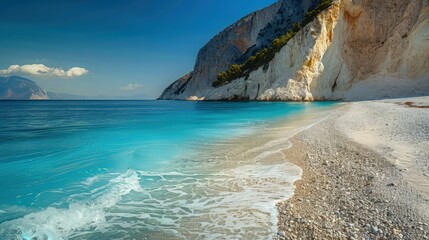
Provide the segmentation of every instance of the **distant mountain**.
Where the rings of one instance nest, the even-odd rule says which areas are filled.
[[[8,77],[0,77],[0,100],[44,100],[48,99],[55,100],[145,100],[154,99],[154,98],[142,93],[137,95],[129,96],[107,96],[103,95],[93,96],[85,96],[62,93],[47,92],[36,84],[34,81],[22,77],[16,76],[12,76]]]
[[[50,99],[46,91],[38,86],[35,82],[25,78],[17,76],[10,76],[8,77],[0,77],[0,99],[5,100],[5,99],[16,100],[29,100],[33,99],[35,100]]]
[[[63,93],[58,93],[48,92],[49,98],[49,99],[54,100],[146,100],[155,99],[145,94],[141,94],[130,96],[110,96],[102,95],[92,96],[94,97],[76,95]]]
[[[147,95],[147,94],[142,93],[140,94],[130,96],[122,97],[121,98],[121,99],[130,100],[152,100],[156,98]]]
[[[54,100],[85,100],[90,99],[89,97],[77,95],[62,93],[47,92],[49,99]]]
[[[145,94],[141,94],[130,96],[104,96],[106,95],[91,96],[93,97],[87,96],[74,95],[70,94],[58,93],[48,92],[48,95],[51,100],[146,100],[155,99]]]

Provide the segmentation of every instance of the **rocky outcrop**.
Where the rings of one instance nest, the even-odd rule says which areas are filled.
[[[273,39],[289,30],[293,23],[301,21],[308,9],[319,3],[319,0],[282,0],[266,8],[248,15],[227,28],[212,39],[199,51],[194,69],[192,75],[187,74],[168,87],[161,95],[159,99],[185,99],[190,96],[196,95],[201,89],[210,89],[218,74],[219,73],[226,70],[231,64],[240,63],[246,60],[250,55],[271,43]]]
[[[249,53],[250,49],[265,45],[272,36],[260,39],[242,35],[243,50],[234,55],[225,54],[225,59],[218,57],[209,58],[206,54],[219,48],[221,53],[226,53],[222,49],[234,46],[229,40],[218,45],[211,42],[200,51],[193,76],[187,80],[186,85],[180,85],[181,90],[176,95],[177,89],[166,90],[160,98],[167,99],[185,99],[190,96],[203,97],[207,100],[242,99],[257,100],[287,100],[304,101],[334,99],[358,99],[418,95],[429,94],[429,5],[427,0],[338,0],[329,8],[318,15],[316,19],[298,32],[275,56],[268,64],[252,72],[245,78],[238,79],[215,89],[211,86],[217,75],[232,63],[237,63]],[[238,22],[216,37],[222,36],[226,39],[230,39],[238,26],[243,26],[247,18],[263,13],[268,14],[287,5],[285,0],[279,2],[259,12],[252,14]],[[303,12],[314,3],[309,1],[301,4],[294,1],[287,1],[291,4],[283,12]],[[270,22],[268,16],[259,21],[266,27],[256,27],[260,33],[267,33],[266,26],[280,16],[278,13],[272,16]],[[291,27],[285,25],[284,29]]]
[[[203,97],[200,98],[196,96],[191,96],[189,97],[185,100],[190,101],[203,101],[206,99]]]
[[[160,98],[158,99],[174,99],[183,94],[183,93],[186,89],[187,85],[192,77],[193,73],[194,72],[191,72],[180,78],[174,82],[164,90]]]
[[[337,25],[333,32],[332,42],[320,63],[322,67],[319,77],[310,83],[310,89],[315,99],[359,99],[410,96],[429,94],[429,2],[425,0],[393,0],[389,1],[375,0],[343,0],[339,2],[340,8],[340,13]]]
[[[0,99],[21,100],[40,100],[49,99],[47,92],[41,88],[34,82],[28,79],[16,76],[11,76],[9,77],[0,77]]]

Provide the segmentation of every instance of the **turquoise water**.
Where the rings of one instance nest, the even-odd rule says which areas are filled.
[[[243,231],[252,231],[263,239],[272,234],[272,214],[261,203],[279,195],[262,194],[267,190],[259,182],[267,180],[265,184],[279,183],[273,189],[285,182],[292,181],[299,176],[285,176],[284,171],[290,169],[292,175],[299,175],[293,167],[282,162],[276,165],[263,165],[256,163],[262,153],[250,150],[273,140],[268,137],[264,139],[260,134],[275,129],[274,122],[287,121],[289,117],[330,108],[335,103],[310,103],[203,102],[149,101],[1,101],[0,106],[0,239],[163,239],[187,239],[246,238]],[[254,201],[241,212],[242,200],[251,197]],[[238,214],[234,219],[234,208]],[[253,139],[242,143],[243,139]],[[281,177],[273,178],[276,173]]]

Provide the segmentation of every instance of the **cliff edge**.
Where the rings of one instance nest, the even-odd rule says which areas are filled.
[[[291,1],[282,0],[270,6],[247,16],[226,29],[215,37],[199,51],[194,71],[170,85],[161,95],[159,99],[186,99],[193,96],[207,100],[232,100],[236,99],[269,101],[284,100],[302,101],[343,99],[349,100],[424,95],[429,94],[429,5],[427,0],[397,0],[385,1],[381,0]],[[260,54],[261,50],[272,49],[275,43],[274,39],[284,36],[290,34],[285,45],[273,52],[273,56],[265,59],[270,60],[253,68],[243,68],[252,56]],[[329,6],[312,18],[307,17],[322,3],[329,2]],[[218,75],[224,71],[229,76],[220,83]],[[239,73],[230,70],[234,63]]]

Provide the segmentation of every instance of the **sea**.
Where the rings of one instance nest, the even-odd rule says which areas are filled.
[[[287,161],[284,151],[291,146],[290,137],[326,116],[337,104],[332,102],[297,103],[279,102],[210,102],[150,101],[0,101],[0,239],[52,240],[64,239],[272,239],[277,233],[277,203],[290,197],[294,189],[293,182],[301,177],[301,169]]]

